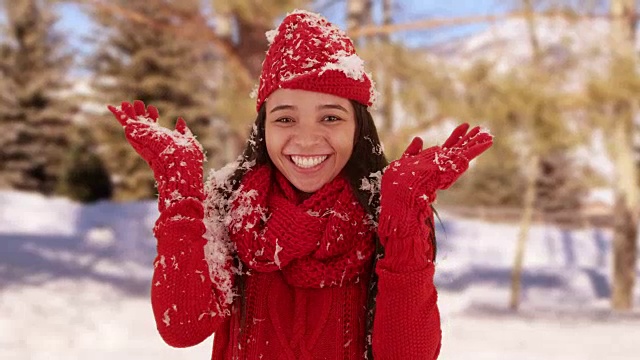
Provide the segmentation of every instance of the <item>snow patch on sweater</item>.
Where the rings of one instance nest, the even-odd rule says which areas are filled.
[[[146,137],[150,132],[153,137],[158,137],[167,136],[172,138],[172,143],[191,151],[195,151],[198,150],[203,153],[204,151],[201,144],[197,141],[194,141],[195,137],[192,133],[189,128],[185,128],[185,135],[174,129],[170,129],[160,125],[157,121],[147,116],[140,115],[133,119],[126,118],[127,122],[139,122],[148,125],[148,128],[142,128],[132,131],[131,135],[134,137]],[[172,154],[176,149],[172,146],[168,146],[163,152],[163,154]],[[119,111],[123,111],[121,106],[114,107]]]
[[[370,174],[366,177],[361,179],[360,190],[366,191],[370,193],[368,204],[371,205],[375,197],[379,196],[381,187],[382,171],[378,171]],[[378,205],[376,208],[376,218],[380,212],[380,208]],[[370,222],[376,223],[372,218]]]
[[[278,244],[278,240],[276,240],[275,245],[276,245],[275,250],[274,257],[274,261],[278,268],[281,268],[281,263],[279,257],[279,252],[282,251],[283,248]]]
[[[233,267],[233,257],[236,250],[235,245],[229,236],[228,228],[233,219],[230,210],[230,205],[239,197],[252,195],[234,189],[235,184],[231,177],[236,170],[241,169],[249,170],[256,162],[244,162],[241,157],[234,162],[218,170],[212,170],[206,183],[205,189],[207,196],[205,200],[205,214],[204,221],[206,229],[204,237],[207,241],[204,248],[205,256],[208,265],[210,278],[217,288],[224,296],[224,302],[229,305],[233,302],[235,295],[232,280],[234,275],[242,270]],[[229,310],[218,309],[218,312],[226,312]]]

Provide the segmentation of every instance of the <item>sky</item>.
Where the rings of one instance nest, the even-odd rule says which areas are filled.
[[[504,1],[492,0],[453,0],[449,1],[403,0],[396,0],[394,4],[396,13],[395,18],[396,23],[403,23],[430,18],[455,17],[474,15],[501,13],[505,10]],[[62,4],[59,9],[61,18],[58,28],[70,35],[70,43],[76,51],[85,52],[87,47],[82,44],[81,36],[91,31],[91,21],[76,4]],[[446,29],[407,33],[397,34],[396,39],[400,40],[411,46],[419,46],[437,42],[444,41],[448,38],[463,36],[483,29],[486,24],[477,24],[475,25],[465,26]],[[324,15],[331,21],[344,29],[344,2],[340,2],[328,8]]]
[[[458,0],[446,1],[396,0],[394,6],[396,7],[394,17],[396,23],[405,23],[432,18],[452,18],[472,15],[497,14],[504,12],[505,6],[500,4],[506,1],[492,0]],[[416,46],[427,45],[447,40],[448,39],[472,34],[486,28],[487,23],[445,28],[437,30],[414,31],[409,33],[400,33],[395,37],[410,46]]]
[[[78,5],[72,4],[59,4],[58,15],[60,16],[60,20],[57,26],[62,32],[69,35],[69,40],[70,44],[75,50],[83,52],[87,51],[87,46],[83,44],[82,37],[90,32],[92,28],[92,24],[90,18],[85,14],[83,12]]]
[[[431,18],[446,18],[488,14],[499,14],[506,11],[505,1],[493,0],[453,0],[449,1],[423,0],[394,0],[394,22],[399,24]],[[80,55],[77,59],[82,63],[83,55],[91,53],[91,46],[83,38],[95,31],[90,18],[86,15],[78,4],[66,3],[62,2],[58,6],[58,13],[60,20],[57,24],[57,29],[68,36],[68,43],[73,53]],[[486,23],[429,30],[395,33],[393,39],[411,47],[424,47],[456,38],[467,36],[486,28],[489,24]],[[323,10],[323,15],[342,29],[346,28],[345,23],[345,0],[332,2],[335,4]],[[80,62],[79,66],[74,67],[71,75],[85,76],[86,71]],[[380,9],[374,9],[374,15],[379,16]],[[4,14],[0,13],[0,22]],[[325,3],[330,0],[326,0],[319,3]]]

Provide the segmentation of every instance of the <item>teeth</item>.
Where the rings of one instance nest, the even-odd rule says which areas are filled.
[[[311,157],[295,156],[291,156],[292,161],[299,167],[304,168],[311,168],[321,163],[325,160],[326,160],[327,156],[317,156]]]

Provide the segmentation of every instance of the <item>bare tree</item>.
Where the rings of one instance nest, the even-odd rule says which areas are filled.
[[[382,127],[383,133],[389,134],[393,132],[393,119],[394,115],[393,108],[395,95],[394,92],[394,78],[389,74],[387,75],[382,84],[382,109],[381,113],[382,117]],[[393,22],[393,0],[383,0],[383,25],[391,25]],[[391,44],[391,38],[390,34],[382,34],[380,37],[381,42],[387,45]]]
[[[614,213],[615,224],[613,250],[613,281],[611,301],[612,308],[616,310],[630,310],[633,305],[633,289],[636,275],[637,245],[638,204],[639,196],[637,180],[637,169],[634,162],[633,139],[633,119],[638,113],[638,100],[619,101],[612,109],[613,115],[611,144],[617,175],[615,184],[616,202]],[[634,0],[611,0],[612,33],[614,48],[614,61],[629,61],[635,65],[636,62],[634,51],[634,37],[636,25],[636,5]]]
[[[347,0],[347,31],[352,32],[356,30],[372,24],[372,0]],[[366,39],[362,36],[353,36],[353,39],[356,46],[362,46],[363,42]]]
[[[536,198],[535,186],[538,175],[540,156],[535,150],[528,146],[525,152],[526,166],[525,174],[527,178],[526,185],[523,208],[523,214],[521,220],[514,262],[514,266],[512,270],[512,277],[510,305],[511,309],[517,310],[519,306],[521,289],[521,276],[527,239],[533,217],[534,206]],[[539,70],[542,57],[542,53],[536,30],[534,5],[532,0],[522,0],[522,4],[524,8],[527,25],[529,32],[529,41],[533,56],[533,60],[532,65],[535,70]],[[532,137],[534,133],[532,118],[525,118],[529,120],[524,122],[525,128],[525,133]],[[525,143],[529,144],[533,143],[532,139],[528,139]]]

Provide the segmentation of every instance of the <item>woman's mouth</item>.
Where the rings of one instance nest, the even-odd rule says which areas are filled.
[[[327,155],[315,156],[303,156],[293,155],[289,156],[290,160],[298,167],[304,169],[312,169],[322,164],[328,157]]]

